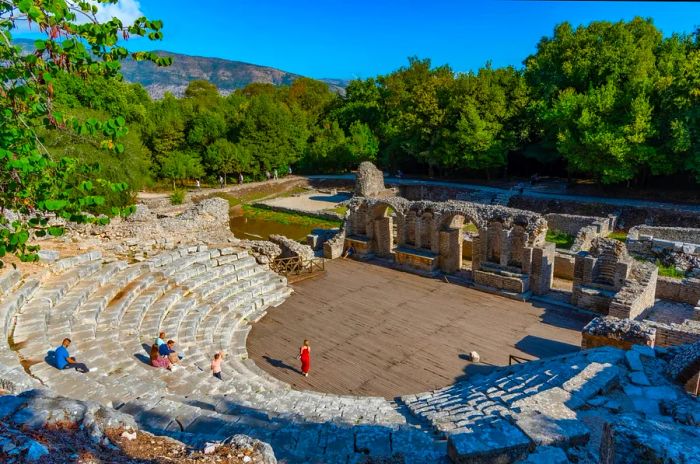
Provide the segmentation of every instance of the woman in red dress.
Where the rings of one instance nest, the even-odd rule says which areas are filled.
[[[301,348],[300,349],[300,353],[298,357],[301,361],[301,371],[303,376],[308,377],[308,373],[310,369],[310,350],[309,341],[305,339]]]

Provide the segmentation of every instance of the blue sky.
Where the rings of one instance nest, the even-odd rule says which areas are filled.
[[[396,0],[255,1],[229,0],[120,0],[127,15],[138,9],[151,19],[163,19],[165,38],[161,43],[143,43],[131,41],[131,48],[155,48],[195,55],[225,58],[270,66],[312,77],[355,78],[387,73],[407,63],[407,56],[430,58],[435,65],[448,64],[457,71],[476,69],[490,59],[495,66],[511,65],[520,66],[524,58],[533,53],[540,38],[551,34],[556,23],[568,21],[575,25],[597,20],[618,21],[636,16],[651,17],[666,36],[674,32],[693,32],[700,24],[700,3],[672,2],[572,2],[505,0],[428,0],[424,1]]]

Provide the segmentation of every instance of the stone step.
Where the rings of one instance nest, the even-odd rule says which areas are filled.
[[[33,277],[23,281],[16,290],[6,296],[0,304],[0,321],[3,325],[3,335],[5,339],[11,333],[12,323],[16,314],[24,304],[40,286],[41,282],[41,277]]]
[[[96,324],[101,313],[113,299],[117,297],[122,292],[127,285],[131,284],[138,285],[136,283],[141,276],[149,272],[149,267],[146,265],[133,265],[125,268],[114,275],[107,284],[98,289],[75,313],[71,320],[71,325],[81,325],[81,323],[89,323]]]
[[[2,298],[20,283],[21,277],[21,273],[14,269],[9,270],[5,270],[0,276],[0,298]]]
[[[81,279],[52,309],[48,319],[48,323],[49,327],[56,323],[62,323],[63,320],[70,320],[78,308],[88,300],[90,296],[109,281],[117,272],[121,271],[127,267],[127,263],[120,261],[116,261],[105,265],[94,274],[88,278]]]

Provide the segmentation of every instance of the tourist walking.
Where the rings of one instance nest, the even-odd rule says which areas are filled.
[[[278,178],[278,172],[276,168],[273,171],[273,176],[276,181]]]
[[[84,373],[90,372],[88,368],[84,363],[77,362],[75,358],[70,356],[68,349],[71,343],[70,338],[64,338],[61,345],[55,350],[56,360],[56,367],[59,369],[74,369],[79,372]]]
[[[288,168],[288,175],[292,175],[292,169],[290,165]]]
[[[266,170],[265,173],[266,177],[268,181],[271,179],[271,175],[269,170]]]
[[[201,190],[201,185],[199,179],[196,179],[196,188],[199,190]]]
[[[244,178],[242,173],[239,173],[239,177],[238,178],[239,184],[243,184],[244,182]]]
[[[211,365],[211,369],[214,377],[218,378],[219,380],[223,380],[221,370],[221,363],[224,357],[224,352],[217,352],[214,356]]]
[[[159,368],[165,368],[171,370],[172,366],[168,358],[160,355],[160,351],[158,345],[154,343],[151,347],[150,354],[150,361],[152,366]]]
[[[224,180],[223,176],[220,175],[218,179],[219,181],[220,188],[223,188],[224,186]]]
[[[301,373],[307,378],[310,368],[310,351],[309,340],[305,339],[300,349],[300,352],[298,357],[301,361]]]

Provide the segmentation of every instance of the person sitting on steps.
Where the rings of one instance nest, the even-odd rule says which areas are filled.
[[[178,354],[174,349],[175,342],[172,340],[168,340],[166,344],[160,345],[159,350],[159,355],[166,357],[174,367],[179,363],[181,358]]]
[[[61,345],[55,350],[56,360],[56,367],[59,369],[74,369],[79,372],[84,373],[90,372],[88,368],[84,363],[78,363],[75,358],[70,356],[68,349],[71,343],[70,338],[64,338]]]
[[[166,336],[165,332],[160,332],[154,343],[160,348],[161,345],[165,344],[165,340]]]
[[[211,365],[211,369],[214,377],[218,378],[219,380],[223,380],[221,370],[221,363],[224,357],[224,352],[217,352],[214,356]]]
[[[150,354],[150,361],[152,366],[159,368],[165,368],[171,370],[172,366],[168,358],[160,355],[158,345],[154,343],[151,347]]]

